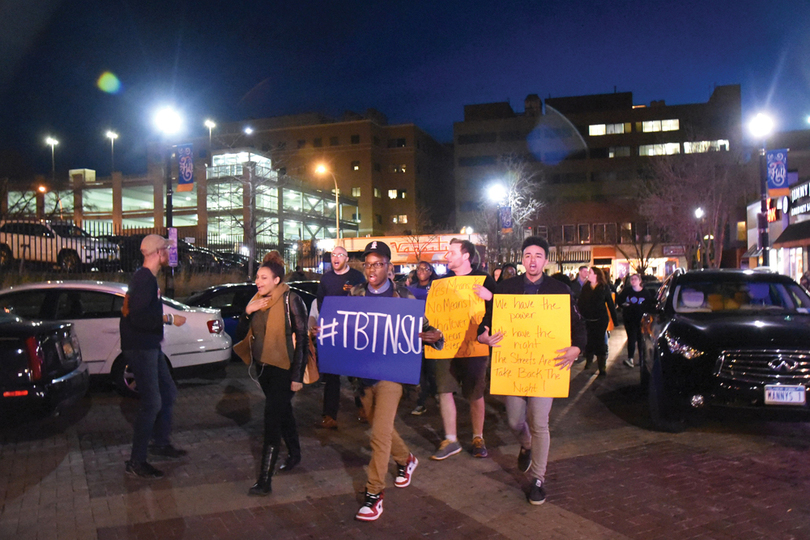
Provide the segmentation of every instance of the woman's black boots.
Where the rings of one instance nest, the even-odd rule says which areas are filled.
[[[271,485],[272,478],[278,457],[280,447],[271,445],[265,444],[263,449],[261,465],[257,482],[249,489],[248,495],[253,496],[265,496],[270,494],[272,490]]]

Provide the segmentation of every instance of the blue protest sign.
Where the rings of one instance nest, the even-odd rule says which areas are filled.
[[[419,337],[424,319],[425,302],[420,300],[395,298],[351,297],[326,296],[319,314],[320,332],[318,338],[319,371],[326,373],[411,384],[419,384],[422,355],[422,342]]]
[[[416,299],[421,300],[426,300],[428,295],[428,290],[414,286],[407,286],[408,290],[413,294]]]

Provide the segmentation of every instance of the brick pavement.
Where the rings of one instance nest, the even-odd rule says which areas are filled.
[[[324,431],[313,428],[320,415],[321,388],[307,387],[294,400],[300,427],[304,461],[294,471],[275,475],[271,497],[247,498],[259,461],[263,397],[240,364],[228,366],[227,377],[181,381],[175,416],[175,444],[190,450],[187,460],[160,462],[168,476],[152,483],[127,478],[122,463],[127,458],[136,403],[106,390],[95,390],[69,415],[33,424],[0,429],[0,538],[30,539],[192,538],[196,540],[235,538],[551,538],[555,539],[752,538],[810,538],[810,474],[806,465],[810,431],[809,425],[711,416],[680,435],[650,432],[642,395],[634,384],[638,374],[620,365],[623,331],[617,330],[611,337],[611,363],[606,380],[582,372],[582,363],[573,368],[570,398],[556,400],[552,412],[552,444],[547,482],[549,495],[545,506],[528,506],[522,493],[527,481],[513,469],[518,446],[506,425],[503,405],[495,397],[488,397],[485,435],[491,458],[477,461],[466,452],[440,463],[428,460],[441,438],[441,422],[435,402],[428,401],[429,412],[420,418],[409,415],[416,393],[402,403],[397,429],[421,461],[409,489],[387,488],[385,511],[378,523],[360,523],[353,520],[365,479],[364,467],[369,458],[367,427],[356,422],[349,388],[344,388],[339,431]],[[460,441],[468,448],[470,435],[468,409],[459,402]]]

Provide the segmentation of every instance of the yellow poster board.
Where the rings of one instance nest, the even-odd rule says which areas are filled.
[[[541,397],[568,397],[571,370],[555,367],[558,350],[571,346],[570,309],[570,295],[564,294],[547,295],[495,295],[493,302],[493,324],[492,333],[503,332],[504,336],[498,347],[492,347],[491,376],[491,394],[502,395]]]
[[[425,347],[426,358],[442,359],[460,357],[487,356],[490,348],[477,342],[478,327],[485,313],[485,302],[473,292],[473,284],[483,285],[486,276],[457,276],[434,281],[428,293],[425,310],[425,314],[431,325],[441,330],[444,336],[445,342],[443,349],[439,351],[431,347]]]

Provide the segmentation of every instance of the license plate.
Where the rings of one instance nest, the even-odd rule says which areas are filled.
[[[804,386],[800,385],[786,386],[788,385],[765,385],[765,405],[804,405],[806,402],[806,391]]]

